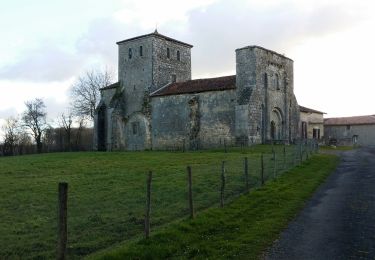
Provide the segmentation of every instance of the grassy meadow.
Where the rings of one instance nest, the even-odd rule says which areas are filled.
[[[218,205],[220,184],[221,162],[225,161],[226,174],[227,180],[225,194],[226,201],[232,200],[245,190],[243,167],[243,159],[246,155],[249,159],[250,183],[253,188],[260,184],[260,154],[265,152],[265,174],[267,179],[280,174],[287,168],[293,166],[296,161],[295,146],[286,146],[286,158],[283,157],[283,146],[275,146],[276,160],[272,160],[272,146],[255,146],[247,149],[232,149],[227,154],[223,150],[191,152],[115,152],[111,153],[99,152],[45,154],[0,158],[0,259],[15,258],[54,258],[56,253],[57,233],[57,191],[59,182],[68,182],[68,258],[79,258],[122,241],[142,237],[146,196],[146,173],[153,171],[152,193],[151,228],[153,232],[168,223],[188,216],[187,185],[186,165],[192,166],[195,209],[199,210]]]
[[[301,165],[294,168],[278,178],[268,182],[265,186],[256,189],[252,192],[242,195],[231,203],[222,209],[214,207],[202,212],[194,220],[188,219],[170,225],[164,229],[157,232],[148,239],[142,239],[128,243],[116,245],[88,257],[90,259],[104,259],[108,260],[123,259],[263,259],[266,250],[278,237],[280,233],[295,216],[303,206],[305,202],[317,188],[336,167],[339,159],[335,155],[319,154],[306,161]]]

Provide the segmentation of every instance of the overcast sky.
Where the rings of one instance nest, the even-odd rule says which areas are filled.
[[[155,1],[135,0],[32,0],[1,0],[0,5],[0,30],[1,34],[0,49],[0,120],[24,111],[24,102],[41,96],[46,103],[50,119],[67,109],[69,102],[69,88],[78,76],[88,69],[97,68],[108,68],[116,72],[117,68],[117,50],[116,41],[152,32],[157,27],[160,33],[194,45],[192,52],[192,66],[193,78],[209,77],[235,74],[235,49],[249,45],[259,45],[286,55],[294,60],[295,92],[299,104],[326,112],[328,117],[375,114],[373,102],[375,85],[372,76],[374,72],[375,49],[375,1],[371,0],[206,0],[159,0]]]

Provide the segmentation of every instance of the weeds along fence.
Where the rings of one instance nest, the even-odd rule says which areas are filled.
[[[188,218],[193,218],[201,211],[211,207],[223,207],[242,194],[248,192],[281,175],[288,170],[300,164],[318,151],[318,147],[314,141],[304,141],[294,145],[278,145],[261,147],[255,151],[228,153],[223,160],[194,163],[190,163],[180,168],[172,166],[167,169],[151,169],[143,174],[133,175],[129,177],[122,175],[118,179],[102,183],[100,190],[89,187],[77,187],[72,183],[61,183],[58,188],[48,194],[55,194],[55,200],[51,199],[50,203],[55,203],[58,213],[48,219],[55,224],[48,226],[51,230],[44,230],[40,227],[41,236],[37,236],[36,241],[24,244],[28,248],[7,248],[8,252],[0,252],[0,258],[12,257],[11,250],[19,250],[24,253],[20,258],[55,258],[61,259],[70,258],[78,258],[125,240],[136,239],[149,236],[159,228],[179,219]],[[52,212],[43,213],[38,211],[40,215],[31,217],[36,218],[48,217]],[[90,176],[82,177],[76,178],[90,178]],[[76,192],[85,189],[83,193]],[[96,181],[101,181],[99,176]],[[127,189],[123,188],[126,184]]]

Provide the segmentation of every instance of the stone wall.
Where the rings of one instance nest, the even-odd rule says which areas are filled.
[[[375,125],[347,125],[349,126],[343,125],[324,125],[324,136],[328,145],[330,139],[336,139],[338,145],[350,145],[354,144],[354,136],[356,136],[356,144],[363,146],[371,145],[375,145]]]
[[[145,97],[149,92],[153,84],[153,68],[152,64],[153,56],[153,37],[145,37],[118,44],[119,52],[119,62],[118,77],[124,89],[124,94],[126,106],[125,116],[128,116],[133,113],[142,110],[143,101]],[[142,45],[142,57],[140,54],[140,48]],[[131,58],[129,56],[129,49],[132,53]]]
[[[235,90],[227,90],[225,91],[215,91],[192,94],[187,94],[157,97],[152,97],[152,143],[153,149],[181,149],[185,143],[185,149],[195,149],[215,147],[222,145],[225,139],[228,144],[234,143],[235,138],[234,134],[235,116],[235,109],[236,97]]]
[[[257,46],[250,46],[236,50],[236,75],[237,97],[238,105],[236,109],[236,116],[242,120],[247,117],[247,123],[237,124],[236,133],[237,136],[246,136],[251,140],[258,142],[267,142],[267,140],[276,139],[292,141],[297,138],[298,133],[299,111],[297,101],[294,95],[293,76],[293,61],[284,56]],[[248,105],[249,113],[243,108]]]
[[[320,129],[320,139],[323,139],[324,137],[324,123],[323,114],[318,113],[306,112],[300,112],[300,121],[302,125],[302,122],[306,122],[307,130],[307,138],[309,139],[313,138],[313,130],[316,129]],[[300,130],[302,130],[302,126],[300,124]]]
[[[153,43],[153,81],[154,85],[152,91],[154,91],[160,88],[173,81],[172,75],[176,75],[176,82],[180,82],[184,81],[191,80],[191,48],[181,44],[171,41],[169,41],[163,38],[155,37]],[[177,59],[177,51],[181,52],[180,53],[180,60]],[[169,59],[167,56],[167,49],[169,49]]]

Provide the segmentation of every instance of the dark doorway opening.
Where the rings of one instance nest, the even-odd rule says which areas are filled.
[[[99,108],[98,115],[98,126],[97,130],[98,150],[101,151],[106,151],[106,129],[105,125],[106,119],[106,109],[105,105],[103,105]]]
[[[276,139],[276,129],[275,122],[273,121],[271,121],[271,139],[274,140]]]

